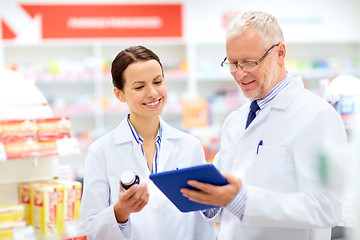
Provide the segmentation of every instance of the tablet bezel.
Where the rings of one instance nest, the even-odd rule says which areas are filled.
[[[181,188],[186,188],[195,189],[186,183],[189,180],[196,180],[202,182],[220,186],[228,184],[227,180],[225,178],[218,170],[213,164],[204,164],[186,168],[167,171],[156,173],[152,173],[149,177],[154,183],[167,197],[181,212],[187,212],[207,209],[216,207],[217,206],[203,204],[192,201],[182,195],[180,191]]]

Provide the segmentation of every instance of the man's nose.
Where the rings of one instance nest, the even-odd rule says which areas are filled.
[[[238,80],[239,80],[246,76],[247,74],[247,72],[243,70],[240,66],[237,66],[237,71],[233,73],[234,78]]]

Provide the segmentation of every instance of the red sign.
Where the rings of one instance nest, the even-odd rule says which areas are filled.
[[[138,4],[128,5],[94,4],[48,5],[20,4],[20,5],[28,16],[29,21],[39,19],[41,39],[48,39],[77,38],[110,38],[133,37],[182,37],[182,4]],[[11,26],[17,24],[8,24],[5,17],[1,20],[4,39],[13,39],[20,35],[21,28],[18,27],[12,31]]]

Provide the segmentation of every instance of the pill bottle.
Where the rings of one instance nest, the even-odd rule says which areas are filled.
[[[121,185],[125,190],[129,189],[132,185],[141,183],[140,182],[140,179],[138,175],[133,172],[129,170],[127,170],[121,174]]]

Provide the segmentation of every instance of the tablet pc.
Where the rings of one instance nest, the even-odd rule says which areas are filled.
[[[186,168],[156,173],[150,174],[149,178],[150,178],[154,183],[167,197],[181,212],[187,212],[206,209],[215,207],[215,206],[198,203],[190,200],[182,195],[180,191],[181,188],[185,188],[196,189],[187,184],[187,180],[196,180],[202,182],[209,183],[215,185],[225,185],[228,183],[224,176],[219,172],[213,164],[206,164]]]

